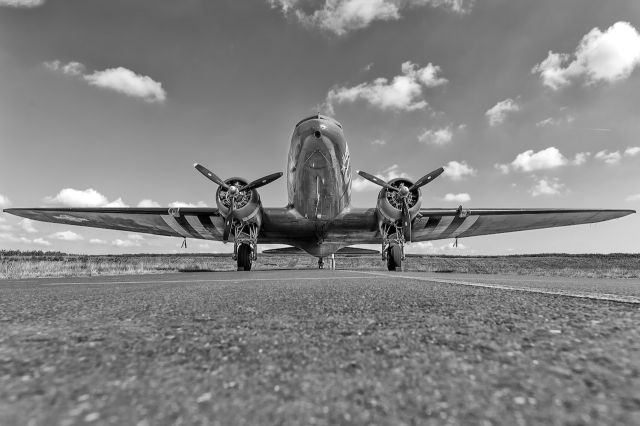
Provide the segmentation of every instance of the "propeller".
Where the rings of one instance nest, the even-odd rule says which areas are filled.
[[[359,175],[373,183],[396,193],[395,195],[397,199],[402,201],[401,214],[401,218],[405,240],[411,241],[411,220],[407,198],[411,192],[418,189],[432,181],[444,172],[444,168],[440,167],[417,180],[410,188],[402,185],[395,187],[375,176],[366,172],[360,170],[356,171]]]
[[[236,197],[242,193],[256,189],[266,185],[280,178],[284,174],[281,172],[277,172],[255,180],[247,184],[242,186],[235,184],[227,184],[222,179],[202,165],[195,163],[194,166],[198,171],[210,180],[218,185],[222,188],[227,191],[227,197],[230,202],[230,210],[225,220],[225,227],[223,231],[223,241],[228,241],[228,239],[233,222],[233,216],[236,206]]]

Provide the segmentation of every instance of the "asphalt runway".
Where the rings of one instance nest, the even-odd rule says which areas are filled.
[[[131,425],[194,424],[474,424],[489,425],[640,424],[640,280],[582,279],[483,275],[298,270],[176,274],[0,281],[0,425],[100,424]]]

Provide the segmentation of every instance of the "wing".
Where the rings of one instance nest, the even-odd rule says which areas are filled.
[[[419,218],[414,221],[413,228],[413,242],[450,238],[467,237],[512,232],[600,222],[622,217],[634,213],[634,210],[558,209],[421,209]]]
[[[3,210],[8,213],[33,220],[71,225],[136,232],[159,235],[216,240],[222,240],[224,221],[217,208],[35,208],[25,209],[18,208]]]

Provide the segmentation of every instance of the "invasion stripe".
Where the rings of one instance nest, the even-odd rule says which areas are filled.
[[[451,234],[463,224],[466,218],[465,218],[458,216],[453,216],[453,220],[450,224],[440,235],[441,238],[447,238],[451,236]]]
[[[192,215],[185,215],[185,218],[192,228],[205,239],[212,239],[213,235],[205,229],[201,222],[200,223],[199,217]]]
[[[438,224],[432,232],[427,235],[430,237],[436,237],[443,233],[453,221],[455,217],[453,216],[443,216]]]
[[[170,226],[175,232],[184,237],[191,237],[191,236],[176,220],[174,216],[170,215],[161,215],[162,218],[168,226]]]
[[[468,216],[464,221],[452,234],[454,237],[458,237],[461,234],[467,230],[478,220],[479,216],[475,215],[473,216]]]
[[[185,218],[186,217],[182,215],[179,217],[175,218],[177,223],[189,233],[191,237],[196,238],[201,238],[199,233],[193,228]]]
[[[213,220],[214,216],[199,215],[198,218],[206,230],[212,234],[216,239],[221,237],[222,235],[222,231],[216,227],[213,223]]]

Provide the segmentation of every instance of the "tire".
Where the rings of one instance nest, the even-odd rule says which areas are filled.
[[[237,263],[238,271],[250,271],[252,266],[252,252],[251,247],[247,244],[240,244],[238,251]]]
[[[389,271],[396,271],[397,268],[401,268],[402,260],[402,251],[400,245],[391,245],[388,250],[387,255],[387,266]]]

